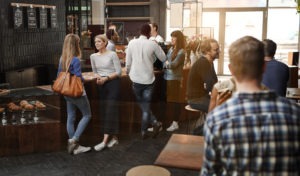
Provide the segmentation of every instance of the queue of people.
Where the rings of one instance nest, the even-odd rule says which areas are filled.
[[[299,128],[300,122],[300,107],[293,101],[284,98],[284,91],[287,85],[288,71],[285,66],[275,61],[276,43],[269,39],[261,41],[251,36],[245,36],[230,44],[229,53],[230,62],[228,66],[232,76],[229,80],[219,82],[213,64],[214,60],[218,58],[220,52],[219,43],[214,39],[207,39],[199,42],[200,56],[191,66],[187,82],[187,103],[193,108],[208,113],[202,127],[205,141],[204,160],[200,175],[258,175],[262,174],[271,175],[296,175],[300,173],[298,167],[300,152]],[[150,130],[154,139],[162,130],[163,125],[151,110],[151,104],[155,78],[153,64],[157,58],[164,63],[164,72],[166,101],[174,105],[172,111],[180,109],[180,102],[178,94],[182,89],[182,72],[186,55],[186,44],[183,32],[176,30],[171,33],[171,46],[166,55],[162,49],[156,42],[149,39],[158,28],[156,24],[145,24],[141,26],[139,38],[130,41],[126,53],[126,71],[132,83],[132,88],[138,104],[142,112],[141,117],[141,136],[143,140],[150,137]],[[103,102],[99,108],[103,124],[102,134],[103,138],[101,142],[94,146],[94,150],[99,151],[118,144],[119,123],[117,105],[117,99],[120,94],[120,87],[121,65],[116,53],[108,47],[110,34],[114,35],[114,31],[108,30],[107,34],[95,36],[95,46],[98,51],[90,56],[92,69],[96,76],[99,97]],[[70,154],[77,154],[90,151],[92,147],[86,147],[79,145],[79,139],[91,118],[91,109],[85,91],[80,98],[64,97],[67,103],[67,131],[69,136],[67,149]],[[69,67],[70,72],[78,76],[84,81],[82,77],[79,58],[80,58],[79,37],[73,34],[68,34],[65,39],[63,50],[59,65],[58,73],[65,70]],[[178,117],[174,116],[173,121],[166,131],[172,132],[179,128]],[[274,83],[272,75],[279,69],[282,84]],[[76,107],[81,111],[82,117],[75,131],[75,129]]]

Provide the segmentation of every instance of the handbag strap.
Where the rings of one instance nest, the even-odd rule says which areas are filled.
[[[71,64],[72,60],[71,60],[66,70],[67,73],[69,70],[69,68]]]
[[[69,66],[70,68],[71,62],[73,60],[71,60],[69,65],[68,66],[66,70],[66,73],[69,71]],[[65,79],[67,75],[67,73],[66,75],[65,73],[63,80],[63,83]]]

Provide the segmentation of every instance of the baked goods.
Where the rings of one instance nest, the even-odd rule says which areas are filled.
[[[35,109],[35,108],[40,109],[38,110],[45,109],[46,107],[46,105],[41,102],[37,100],[36,101],[32,101],[28,102],[27,100],[22,100],[19,102],[19,106],[17,105],[13,102],[8,103],[7,106],[10,111],[24,110],[31,111]]]
[[[23,108],[26,110],[34,110],[34,106],[30,104],[26,104],[26,106],[25,104]]]
[[[22,108],[26,108],[24,107],[29,104],[27,100],[21,100],[20,103],[19,103]]]
[[[11,111],[17,111],[23,109],[21,107],[12,102],[11,102],[7,104],[8,109]]]
[[[42,109],[46,108],[46,104],[45,106],[42,102],[38,101],[37,101],[36,100],[35,105],[37,109]]]
[[[4,112],[5,108],[0,107],[0,113]]]
[[[34,108],[34,105],[30,104],[27,100],[21,100],[19,104],[20,104],[21,108],[27,110],[34,110],[35,106]]]

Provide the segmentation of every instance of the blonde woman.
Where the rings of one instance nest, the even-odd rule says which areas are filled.
[[[89,151],[92,148],[82,146],[78,144],[80,136],[82,134],[91,118],[91,111],[90,106],[85,90],[84,91],[81,97],[76,98],[65,96],[63,97],[66,101],[67,109],[67,131],[69,136],[67,149],[70,154],[77,154]],[[69,68],[69,72],[79,77],[84,81],[82,75],[81,71],[80,58],[81,54],[80,45],[80,40],[78,35],[72,34],[68,34],[65,38],[62,51],[62,57],[61,55],[57,76],[61,71],[65,71]],[[77,128],[75,130],[76,108],[78,108],[82,114],[82,117],[78,124]]]
[[[121,66],[119,59],[116,53],[107,49],[108,40],[105,35],[97,35],[95,38],[95,46],[98,52],[91,55],[90,58],[93,72],[97,75],[97,81],[100,103],[100,115],[102,124],[102,131],[104,135],[102,142],[93,147],[96,151],[100,151],[107,147],[111,147],[118,144],[118,140],[117,135],[119,131],[119,114],[117,103],[120,93],[120,86]],[[109,136],[112,136],[112,138],[109,142]]]

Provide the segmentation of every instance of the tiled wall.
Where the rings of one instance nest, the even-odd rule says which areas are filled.
[[[0,3],[0,61],[0,73],[2,74],[8,71],[16,70],[25,68],[37,65],[56,65],[60,56],[63,42],[64,38],[66,34],[65,25],[65,0],[1,0]],[[13,24],[13,9],[11,5],[14,1],[14,3],[19,3],[38,4],[56,6],[57,12],[58,28],[36,29],[30,29],[26,28],[20,29],[14,29]]]

